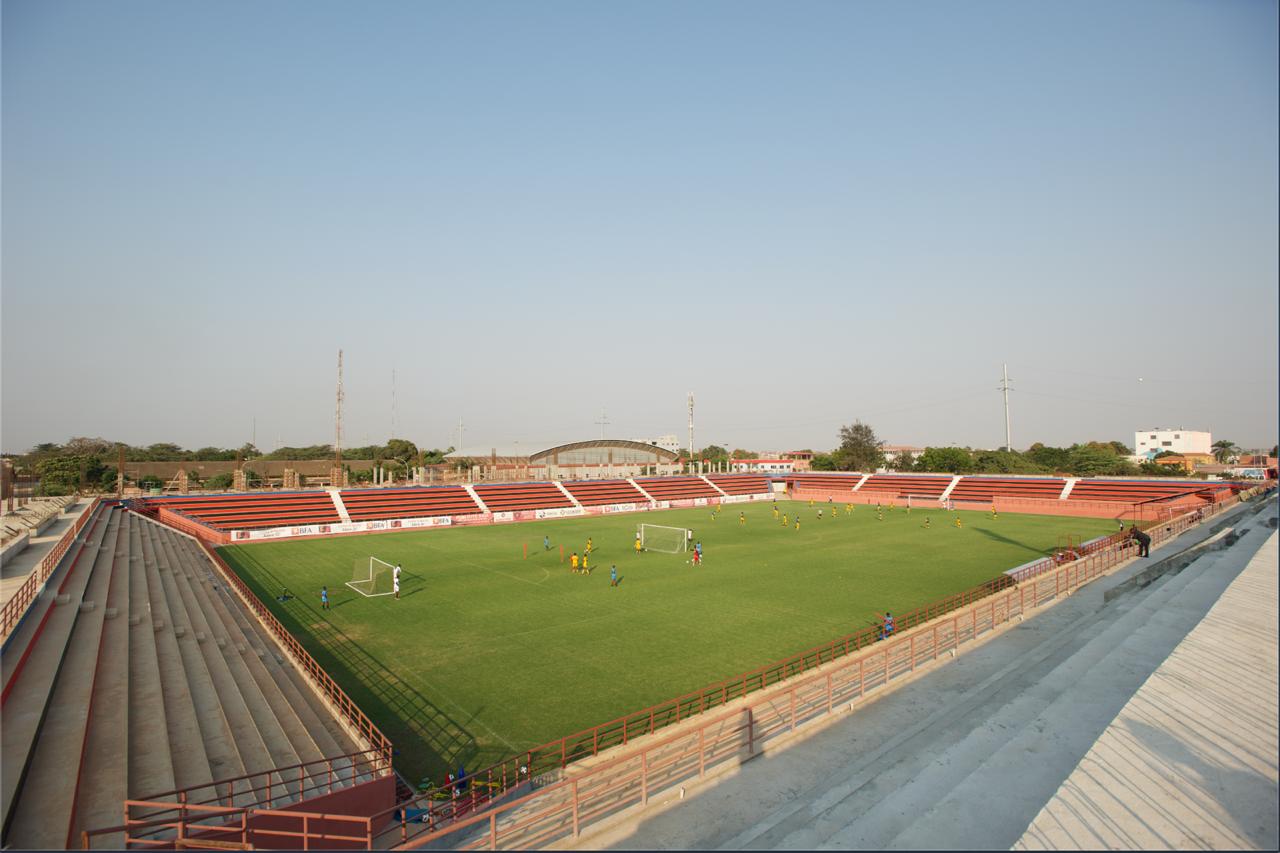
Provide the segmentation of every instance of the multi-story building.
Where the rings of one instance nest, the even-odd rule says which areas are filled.
[[[1135,432],[1134,450],[1135,455],[1149,459],[1162,452],[1205,454],[1212,454],[1212,437],[1210,432],[1181,429],[1154,428]]]

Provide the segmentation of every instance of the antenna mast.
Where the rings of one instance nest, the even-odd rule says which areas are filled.
[[[603,441],[605,437],[605,427],[611,423],[608,419],[604,408],[602,406],[601,419],[595,423],[600,426],[600,437]]]
[[[694,397],[693,392],[688,392],[688,425],[689,455],[691,464],[694,456]]]
[[[1002,391],[1003,395],[1006,432],[1006,440],[1005,449],[1012,452],[1010,414],[1008,393],[1010,389],[1010,382],[1007,371],[1007,363],[1003,365],[1003,376],[1001,385],[997,390]]]
[[[336,415],[335,416],[335,439],[334,448],[335,452],[334,463],[335,467],[341,467],[342,461],[341,451],[342,445],[342,412],[344,396],[342,375],[343,371],[343,351],[339,348],[337,363]]]
[[[391,438],[398,438],[398,424],[397,409],[396,386],[396,371],[393,367],[392,374],[392,433]]]

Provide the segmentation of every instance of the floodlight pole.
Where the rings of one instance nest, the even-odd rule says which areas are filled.
[[[693,463],[694,449],[694,397],[693,392],[688,392],[688,422],[689,460],[691,467]]]
[[[1007,371],[1007,363],[1003,365],[1003,376],[1000,388],[1003,394],[1004,410],[1006,426],[1006,440],[1005,449],[1012,452],[1011,433],[1011,426],[1008,393],[1010,389],[1009,382],[1010,382]]]

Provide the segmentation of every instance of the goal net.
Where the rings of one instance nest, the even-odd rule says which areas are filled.
[[[680,553],[687,550],[688,530],[683,528],[641,523],[638,527],[642,549],[647,550],[668,553]]]
[[[951,499],[941,500],[936,496],[908,494],[904,496],[907,509],[917,508],[921,508],[951,510],[955,508]]]
[[[371,556],[357,559],[353,565],[352,580],[345,584],[362,595],[368,597],[373,597],[393,594],[393,576],[394,566]]]

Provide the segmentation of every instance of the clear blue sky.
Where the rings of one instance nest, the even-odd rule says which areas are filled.
[[[391,430],[391,371],[397,371],[399,433],[425,446],[446,446],[461,415],[468,445],[547,444],[593,436],[602,405],[615,438],[684,432],[686,391],[698,394],[699,440],[760,449],[831,448],[839,425],[861,417],[890,443],[997,445],[1004,441],[999,366],[1011,365],[1014,445],[1132,438],[1135,428],[1183,425],[1253,446],[1277,440],[1277,4],[1273,2],[920,2],[160,3],[5,0],[3,4],[3,450],[86,434],[139,443],[240,445],[256,424],[259,447],[332,441],[336,349],[346,349],[347,444],[385,440]]]

